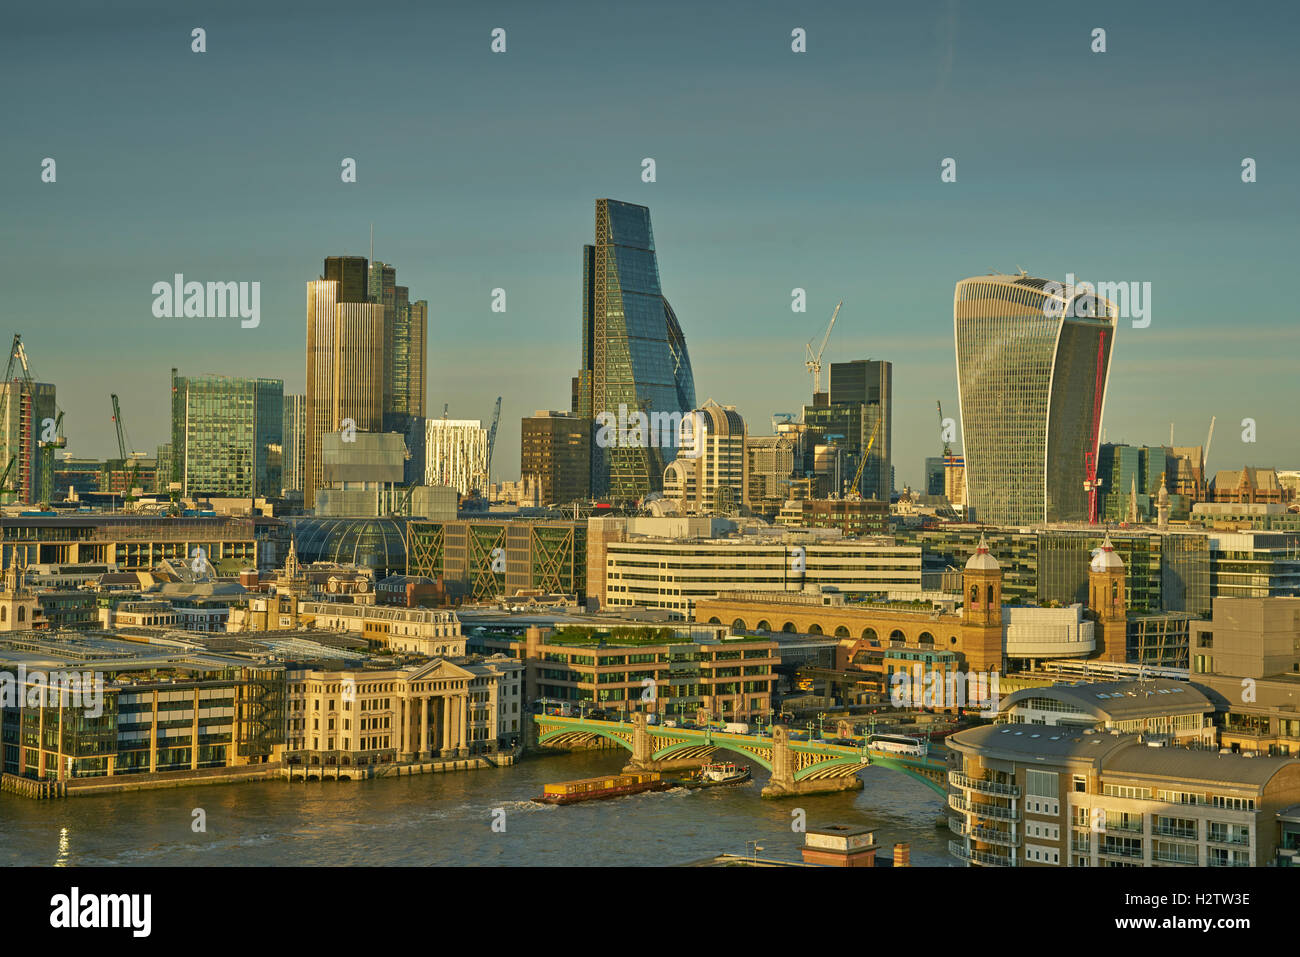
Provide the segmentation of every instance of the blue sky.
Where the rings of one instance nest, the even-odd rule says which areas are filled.
[[[118,392],[134,445],[151,449],[168,437],[168,370],[282,377],[289,392],[304,389],[305,288],[326,255],[365,254],[373,221],[376,257],[397,265],[399,282],[430,302],[429,412],[487,418],[497,394],[504,397],[494,472],[518,475],[519,417],[539,408],[565,408],[579,358],[581,246],[593,239],[595,198],[611,197],[651,207],[663,286],[686,332],[699,396],[738,406],[754,433],[768,433],[773,411],[797,411],[810,390],[802,344],[821,333],[837,299],[845,301],[824,362],[877,357],[895,362],[894,458],[899,486],[919,483],[923,458],[940,450],[934,402],[957,415],[951,302],[955,281],[992,270],[1153,284],[1150,328],[1119,328],[1104,425],[1108,440],[1153,443],[1199,444],[1217,414],[1212,469],[1251,464],[1300,467],[1296,398],[1300,336],[1286,283],[1297,254],[1296,7],[1282,3],[786,3],[322,3],[52,3],[9,11],[0,45],[6,135],[0,139],[3,333],[22,332],[38,377],[57,383],[72,455],[112,454],[109,393]],[[261,281],[261,327],[245,331],[236,320],[156,320],[150,287],[180,271],[190,280]],[[809,312],[791,314],[791,288],[808,290]],[[507,30],[507,53],[489,52],[492,28]],[[807,30],[808,53],[790,52],[792,28]],[[1258,161],[1258,183],[1241,183],[1242,158]],[[340,182],[342,158],[357,159],[358,182]],[[207,53],[190,52],[192,28],[207,30]],[[507,289],[507,313],[490,311],[492,288]],[[957,182],[939,182],[944,157],[957,159]],[[1106,29],[1107,53],[1090,52],[1092,28]],[[41,183],[42,158],[57,160],[57,183]],[[657,183],[640,181],[642,158],[656,159]],[[1241,442],[1242,419],[1256,420],[1257,442]]]

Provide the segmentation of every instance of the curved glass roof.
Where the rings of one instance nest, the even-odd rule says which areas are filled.
[[[406,572],[405,520],[392,518],[305,518],[294,523],[292,533],[300,562],[333,562],[359,565],[375,569],[377,577]]]

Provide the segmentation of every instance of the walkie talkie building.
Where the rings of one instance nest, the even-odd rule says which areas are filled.
[[[974,521],[993,524],[1022,525],[1089,520],[1088,482],[1095,477],[1101,419],[1116,324],[1116,308],[1086,285],[1072,286],[1021,274],[975,277],[956,283],[954,306],[956,355],[965,461],[968,505],[974,508]]]
[[[613,445],[596,440],[599,430],[592,434],[591,494],[618,500],[633,500],[662,489],[664,467],[674,459],[678,429],[662,427],[664,421],[677,421],[696,407],[693,375],[684,337],[673,310],[662,294],[649,211],[643,206],[605,199],[596,200],[596,244],[584,246],[582,366],[573,391],[573,412],[585,419],[645,415],[652,426],[641,433],[621,434]]]

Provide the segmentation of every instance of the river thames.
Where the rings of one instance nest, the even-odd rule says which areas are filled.
[[[626,757],[608,750],[524,759],[512,767],[351,782],[268,782],[203,786],[46,801],[0,793],[0,864],[49,866],[344,866],[348,865],[593,866],[677,865],[724,853],[747,854],[747,842],[759,842],[762,857],[798,861],[802,835],[792,832],[793,810],[803,808],[809,828],[834,823],[868,826],[887,856],[896,842],[910,842],[913,866],[959,866],[947,852],[948,831],[934,826],[945,806],[939,795],[919,782],[883,767],[864,769],[865,790],[773,801],[759,798],[766,773],[741,786],[690,791],[681,788],[565,807],[532,802],[547,782],[595,776],[620,769]],[[206,832],[195,832],[196,808],[206,817]]]

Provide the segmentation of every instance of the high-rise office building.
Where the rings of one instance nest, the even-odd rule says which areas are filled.
[[[583,419],[646,415],[649,428],[614,429],[618,440],[611,445],[593,440],[591,460],[591,494],[621,500],[637,499],[661,489],[664,467],[673,459],[677,429],[660,427],[671,415],[679,418],[695,407],[694,379],[684,337],[675,314],[662,293],[649,211],[646,207],[607,199],[596,200],[595,244],[584,246],[583,288],[582,365],[573,394],[573,411]]]
[[[856,489],[863,497],[888,502],[893,488],[893,475],[891,459],[892,435],[892,362],[872,360],[857,360],[850,362],[831,364],[831,392],[815,394],[813,405],[805,406],[803,421],[813,435],[815,445],[838,450],[840,457],[840,482],[825,490],[827,494],[840,494],[857,474],[864,453],[870,448]]]
[[[343,429],[348,420],[357,431],[381,432],[384,390],[384,306],[366,301],[366,259],[358,257],[332,257],[325,260],[325,276],[337,276],[307,283],[307,362],[306,395],[307,438],[304,473],[304,505],[313,506],[315,490],[323,485],[321,443],[323,433]]]
[[[384,381],[382,427],[384,431],[401,434],[410,453],[403,479],[405,484],[418,484],[423,481],[426,401],[426,369],[428,304],[426,300],[410,301],[408,287],[396,285],[396,268],[376,260],[369,269],[368,294],[370,300],[384,307]]]
[[[211,375],[184,377],[172,373],[173,459],[178,463],[183,494],[234,497],[277,496],[282,490],[282,459],[284,412],[282,380]]]
[[[521,478],[536,480],[541,505],[566,504],[590,497],[589,472],[593,421],[561,412],[540,410],[521,420]]]
[[[987,275],[959,281],[955,289],[954,326],[965,461],[967,503],[980,523],[1028,525],[1049,522],[1080,521],[1088,519],[1088,495],[1084,484],[1097,455],[1102,411],[1116,324],[1116,308],[1084,286],[1069,286],[1023,275]]]
[[[690,416],[691,427],[684,429],[679,457],[665,468],[663,487],[664,496],[678,502],[684,511],[695,514],[735,515],[742,505],[748,505],[748,484],[746,446],[747,430],[744,420],[732,406],[724,407],[710,399]]]
[[[283,459],[282,487],[284,491],[303,491],[304,483],[307,427],[306,395],[285,394],[284,398]]]
[[[446,485],[455,488],[460,495],[464,496],[477,489],[486,494],[488,490],[487,463],[487,444],[488,430],[483,428],[480,420],[457,420],[438,418],[426,420],[426,463],[424,484],[432,486]]]
[[[47,426],[46,420],[54,422],[57,415],[55,396],[57,391],[53,384],[29,381],[16,378],[0,385],[0,467],[5,476],[3,487],[9,491],[0,492],[2,500],[15,501],[7,496],[16,494],[16,501],[26,504],[38,503],[52,494],[53,468],[53,448],[47,456],[42,454],[42,436]]]

